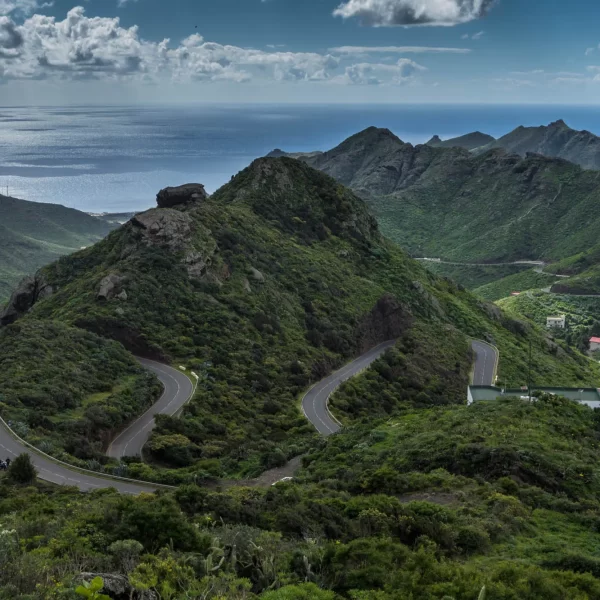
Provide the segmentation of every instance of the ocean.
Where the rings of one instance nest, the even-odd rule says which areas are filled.
[[[163,187],[191,182],[205,184],[209,192],[214,191],[256,158],[276,148],[291,151],[327,150],[347,137],[371,125],[388,128],[406,142],[423,143],[436,133],[444,139],[477,130],[499,137],[520,125],[543,125],[562,118],[574,129],[587,129],[600,135],[600,107],[546,105],[536,106],[346,105],[309,106],[305,105],[202,105],[193,107],[0,107],[0,192],[27,200],[57,203],[89,212],[118,212],[137,211],[154,206],[156,193]]]

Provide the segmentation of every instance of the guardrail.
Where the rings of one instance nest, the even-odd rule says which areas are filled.
[[[42,456],[47,459],[70,470],[92,476],[96,478],[105,479],[112,481],[120,481],[135,484],[141,487],[146,486],[161,489],[166,489],[173,490],[177,487],[163,484],[132,479],[90,470],[67,463],[49,455],[34,446],[16,434],[0,415],[0,426],[4,427],[8,433],[20,443],[37,454]]]

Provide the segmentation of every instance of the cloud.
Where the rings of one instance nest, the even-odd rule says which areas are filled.
[[[344,74],[335,78],[334,82],[339,83],[357,85],[381,85],[385,84],[400,85],[404,84],[412,80],[413,76],[419,72],[427,70],[426,68],[411,60],[402,57],[396,64],[392,65],[377,63],[359,63],[346,67]]]
[[[387,46],[373,47],[351,46],[342,46],[328,49],[333,53],[352,55],[364,55],[373,53],[404,54],[410,53],[415,54],[442,54],[446,53],[451,54],[467,54],[473,51],[467,48],[454,48],[434,47],[412,46]]]
[[[43,6],[36,0],[0,0],[0,15],[6,16],[13,13],[30,14],[39,8],[50,5],[50,3],[43,3]]]
[[[166,39],[158,43],[141,38],[137,27],[123,27],[118,17],[88,17],[83,7],[75,7],[69,11],[63,20],[50,16],[35,14],[27,18],[19,25],[8,16],[0,17],[0,80],[36,79],[79,80],[85,79],[130,81],[143,83],[236,82],[323,82],[355,84],[375,83],[388,84],[401,84],[414,77],[426,68],[406,58],[401,58],[394,64],[369,63],[366,59],[353,66],[351,54],[328,52],[323,53],[283,51],[277,48],[262,50],[222,44],[206,40],[200,34],[194,34],[175,44]]]
[[[473,34],[469,34],[467,33],[462,35],[460,39],[466,40],[470,40],[468,39],[475,40],[480,40],[485,34],[484,30]]]
[[[440,26],[451,26],[475,20],[484,17],[493,5],[496,0],[346,0],[333,12],[334,16],[339,16],[345,19],[354,17],[358,18],[365,24],[373,26],[415,26],[419,25]]]
[[[22,34],[18,30],[16,24],[9,17],[1,16],[0,19],[0,51],[12,51],[16,53],[21,46],[23,45],[24,41]]]

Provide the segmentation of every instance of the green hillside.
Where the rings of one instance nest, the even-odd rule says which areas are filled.
[[[211,197],[185,202],[170,208],[158,208],[139,215],[96,245],[46,267],[37,275],[36,286],[55,293],[38,301],[24,320],[54,319],[122,342],[130,351],[191,366],[202,377],[199,392],[180,420],[161,416],[150,447],[161,464],[219,476],[251,475],[278,464],[314,445],[315,433],[298,408],[299,393],[334,368],[382,341],[397,337],[405,365],[399,368],[410,383],[409,400],[427,404],[463,403],[472,359],[469,348],[469,337],[489,339],[503,353],[499,372],[504,380],[521,385],[526,369],[529,340],[533,341],[537,379],[557,384],[593,384],[600,376],[597,366],[575,352],[558,347],[530,325],[509,318],[447,280],[437,278],[383,237],[363,201],[332,179],[293,159],[259,159]]]
[[[513,400],[465,406],[471,361],[470,338],[487,339],[501,349],[500,377],[513,386],[524,383],[531,343],[535,382],[594,386],[600,379],[600,367],[523,319],[511,317],[447,279],[437,277],[382,236],[364,201],[333,179],[294,159],[259,159],[210,198],[190,187],[158,195],[159,207],[139,215],[95,245],[40,269],[24,302],[10,307],[0,318],[9,325],[0,329],[2,410],[33,441],[70,460],[103,462],[100,452],[111,433],[156,397],[155,378],[144,376],[126,350],[188,366],[201,376],[196,395],[179,420],[162,416],[147,448],[151,464],[128,464],[128,476],[169,477],[179,488],[133,497],[102,489],[85,495],[64,487],[14,484],[14,474],[0,474],[0,600],[77,598],[76,587],[98,575],[108,597],[204,598],[208,600],[477,600],[484,586],[493,600],[593,600],[599,596],[597,548],[599,541],[598,418],[591,409],[547,396],[532,404]],[[319,438],[300,411],[299,396],[309,385],[360,352],[391,338],[399,339],[395,348],[333,395],[332,407],[349,426],[329,439]],[[244,488],[213,480],[223,477],[251,476],[305,453],[295,480],[271,486]]]
[[[186,485],[173,492],[132,497],[105,490],[83,495],[63,487],[15,486],[0,474],[0,512],[4,529],[0,597],[24,600],[28,598],[79,597],[72,592],[81,580],[81,565],[112,588],[117,583],[129,598],[144,590],[159,593],[162,598],[197,598],[237,600],[451,600],[477,600],[485,585],[487,598],[498,600],[594,600],[600,596],[598,549],[599,496],[598,417],[591,409],[544,396],[533,404],[512,400],[462,407],[441,407],[409,411],[392,419],[361,423],[328,440],[310,454],[296,480],[264,489],[234,488],[224,491]]]
[[[62,256],[90,245],[103,238],[115,226],[79,211],[54,204],[28,202],[0,195],[0,304],[7,300],[12,290],[25,275],[34,273],[38,269]]]
[[[386,129],[369,128],[322,155],[302,160],[331,175],[367,199],[379,222],[383,233],[416,256],[438,257],[459,262],[507,262],[526,259],[555,261],[585,251],[596,245],[600,216],[597,207],[600,200],[600,174],[559,159],[533,155],[524,158],[497,148],[476,156],[461,148],[440,148],[407,145]]]

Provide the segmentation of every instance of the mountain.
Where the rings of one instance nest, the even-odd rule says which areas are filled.
[[[92,244],[106,236],[117,225],[104,222],[83,212],[53,204],[30,202],[0,195],[0,304],[7,299],[12,289],[25,274],[34,272],[42,266],[51,262],[61,255],[70,253]]]
[[[561,159],[530,155],[524,158],[497,148],[476,156],[461,148],[435,148],[427,145],[415,146],[403,142],[386,129],[369,128],[343,142],[337,147],[317,157],[303,160],[337,179],[368,200],[385,234],[416,256],[441,257],[452,261],[489,263],[522,260],[558,260],[586,250],[596,244],[599,227],[600,175]]]
[[[496,141],[492,136],[479,132],[475,132],[458,137],[442,141],[436,134],[432,139],[427,142],[427,145],[434,147],[441,147],[445,148],[458,147],[472,151],[485,146],[492,144]]]
[[[365,202],[337,181],[299,161],[283,157],[257,160],[209,198],[199,183],[163,190],[157,196],[158,207],[136,216],[97,244],[47,265],[20,287],[0,319],[0,410],[15,429],[44,450],[88,468],[158,480],[178,487],[135,497],[108,489],[82,494],[67,485],[53,486],[23,478],[15,465],[0,480],[0,512],[3,516],[0,598],[27,598],[105,594],[109,598],[225,598],[236,600],[451,598],[469,600],[488,594],[499,600],[540,598],[600,598],[597,570],[599,503],[598,417],[590,408],[546,394],[529,403],[515,398],[466,406],[472,338],[485,339],[499,346],[501,382],[518,386],[527,380],[529,362],[535,384],[589,385],[600,377],[599,366],[525,321],[512,319],[445,278],[436,277],[383,237]],[[179,419],[160,416],[142,462],[131,459],[118,464],[100,454],[113,431],[133,419],[159,394],[154,378],[143,373],[126,349],[190,368],[199,376],[197,394]],[[328,439],[319,439],[300,411],[298,398],[312,383],[357,354],[390,337],[399,340],[374,366],[346,383],[331,397],[331,407],[347,426]],[[262,487],[255,479],[242,488],[218,478],[250,476],[305,454],[293,479]]]
[[[396,338],[401,355],[395,378],[404,381],[404,393],[392,402],[393,407],[463,403],[471,365],[470,338],[487,339],[498,346],[503,356],[500,367],[503,380],[521,386],[526,368],[529,340],[533,342],[536,375],[540,381],[579,385],[596,379],[595,366],[583,357],[557,345],[526,323],[512,320],[449,281],[433,275],[382,236],[364,201],[333,179],[296,160],[285,158],[260,158],[209,198],[198,184],[165,190],[158,195],[158,207],[138,215],[99,243],[45,267],[16,291],[0,322],[58,321],[118,341],[137,354],[188,366],[202,379],[197,395],[180,420],[161,416],[149,447],[160,464],[189,469],[208,469],[215,475],[256,474],[306,450],[314,441],[314,431],[297,408],[297,395],[334,368],[383,341]],[[385,144],[396,145],[395,138],[385,133]]]
[[[547,126],[533,127],[525,127],[521,126],[504,136],[477,150],[479,152],[484,152],[492,148],[502,148],[511,153],[526,156],[529,152],[555,158],[561,158],[579,165],[585,169],[600,170],[600,138],[586,130],[578,131],[571,128],[561,119]]]

